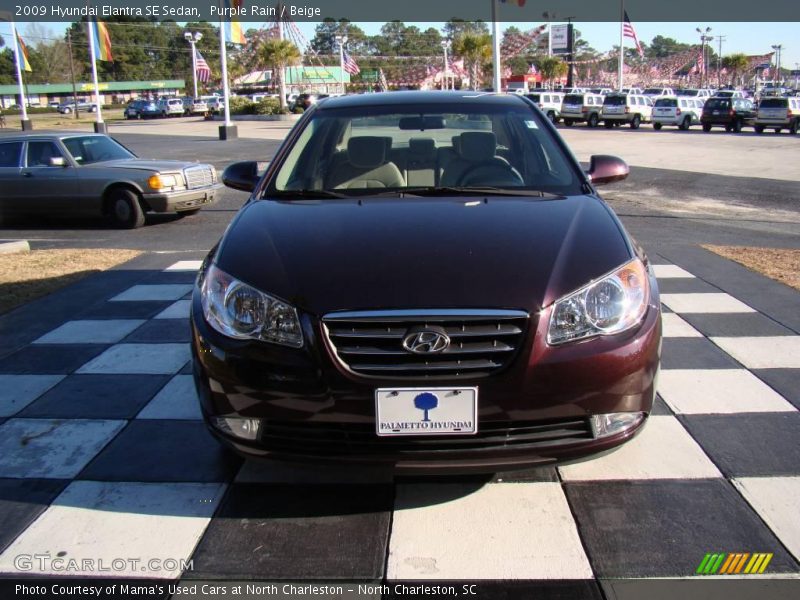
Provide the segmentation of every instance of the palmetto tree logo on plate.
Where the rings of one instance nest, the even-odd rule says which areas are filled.
[[[438,399],[436,395],[428,392],[425,392],[418,395],[414,398],[414,407],[425,412],[424,413],[423,422],[429,422],[429,411],[437,407],[438,405]]]

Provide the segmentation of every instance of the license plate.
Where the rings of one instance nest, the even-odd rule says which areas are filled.
[[[719,115],[721,111],[715,110],[711,112],[713,113],[711,114],[715,115]]]
[[[376,432],[378,436],[393,436],[458,435],[473,434],[477,432],[477,387],[465,388],[385,388],[377,389],[375,394],[376,408]]]

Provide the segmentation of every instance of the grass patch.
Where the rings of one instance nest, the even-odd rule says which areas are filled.
[[[51,249],[47,250],[34,250],[28,253],[0,254],[0,315],[34,299],[51,293],[60,288],[93,274],[106,270],[138,256],[142,252],[134,250],[96,249]]]
[[[728,246],[702,245],[702,247],[721,256],[734,261],[750,269],[789,286],[800,291],[800,250],[796,249],[765,248],[738,246]]]

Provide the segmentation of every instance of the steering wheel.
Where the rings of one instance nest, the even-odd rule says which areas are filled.
[[[524,186],[524,182],[519,174],[509,164],[490,163],[492,164],[484,164],[468,170],[462,174],[458,181],[457,186],[462,187],[467,187],[476,185],[481,186],[504,187],[515,187]]]

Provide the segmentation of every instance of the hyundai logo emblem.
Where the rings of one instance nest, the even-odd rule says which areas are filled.
[[[403,347],[408,351],[417,354],[427,354],[444,352],[450,345],[450,339],[443,328],[436,327],[427,327],[410,330],[403,340]]]

